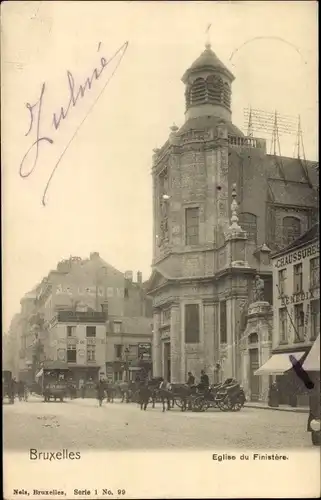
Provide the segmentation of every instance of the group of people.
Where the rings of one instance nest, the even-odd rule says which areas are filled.
[[[204,390],[208,389],[210,385],[208,376],[203,369],[201,372],[200,381],[197,387],[200,390]],[[196,385],[195,382],[195,377],[192,372],[188,372],[188,378],[186,384],[190,387],[192,387]]]
[[[28,387],[26,383],[22,381],[17,381],[15,377],[13,377],[10,386],[9,391],[12,395],[13,397],[18,396],[19,400],[23,400],[24,398],[25,402],[28,398],[29,391]]]

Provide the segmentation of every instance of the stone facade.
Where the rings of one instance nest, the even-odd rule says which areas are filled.
[[[186,381],[187,372],[192,371],[198,379],[201,369],[206,370],[212,382],[232,376],[243,380],[244,360],[241,354],[241,340],[245,330],[247,309],[253,301],[253,282],[257,274],[265,281],[264,300],[272,303],[272,271],[268,254],[294,235],[289,231],[288,216],[299,231],[304,231],[312,222],[317,212],[317,174],[312,163],[267,155],[264,140],[245,136],[232,122],[230,95],[233,76],[208,45],[201,55],[184,74],[186,102],[185,122],[182,127],[172,126],[168,139],[162,147],[154,150],[152,171],[153,183],[153,215],[154,219],[152,276],[149,281],[149,293],[153,297],[154,319],[153,357],[154,361],[154,374],[169,377],[173,383]],[[239,223],[233,226],[233,206],[230,205],[236,183]]]

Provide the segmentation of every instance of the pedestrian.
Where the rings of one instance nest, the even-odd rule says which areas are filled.
[[[85,398],[86,388],[85,382],[83,380],[81,387],[81,396],[83,400]]]
[[[99,402],[99,406],[102,406],[103,398],[104,400],[105,390],[105,385],[103,380],[101,378],[98,383],[96,388],[97,392],[97,398]]]
[[[207,374],[206,374],[204,370],[202,370],[201,373],[201,375],[199,387],[200,389],[205,390],[209,388],[209,378]]]
[[[278,395],[278,388],[276,382],[273,382],[270,387],[269,389],[268,400],[268,405],[271,407],[277,407],[279,406]]]
[[[188,372],[188,374],[187,385],[190,386],[190,387],[195,385],[195,378],[193,374],[191,373],[193,372]]]

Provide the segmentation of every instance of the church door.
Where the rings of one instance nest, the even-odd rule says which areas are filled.
[[[171,380],[171,358],[170,351],[171,349],[170,342],[166,342],[165,344],[164,342],[164,379],[168,381],[169,383]]]

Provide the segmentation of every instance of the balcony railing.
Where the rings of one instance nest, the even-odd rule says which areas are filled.
[[[87,311],[79,312],[81,311],[71,311],[66,310],[57,312],[57,321],[63,323],[105,323],[107,318],[105,312]]]
[[[248,137],[232,136],[228,136],[228,143],[230,146],[243,147],[261,149],[265,150],[266,148],[266,143],[265,139],[251,137],[247,136]]]

